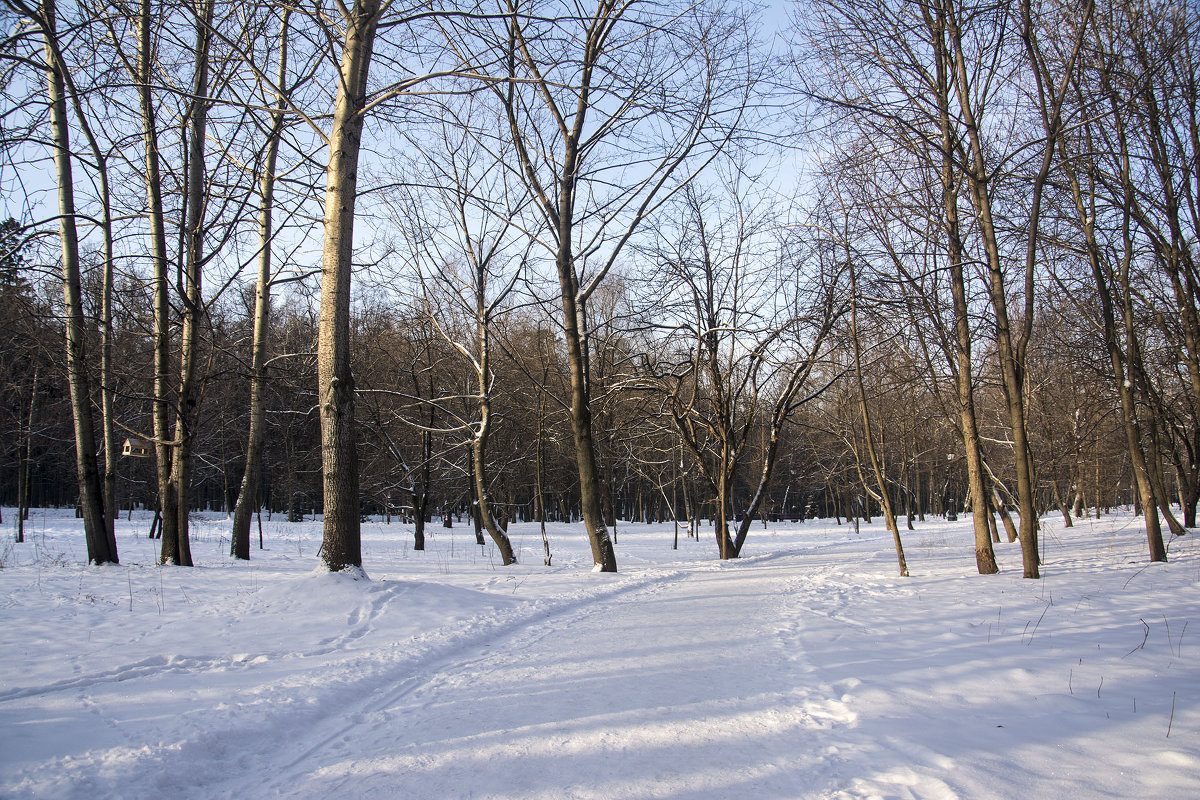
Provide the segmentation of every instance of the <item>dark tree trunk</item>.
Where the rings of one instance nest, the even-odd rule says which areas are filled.
[[[103,503],[103,491],[97,457],[86,346],[86,325],[83,312],[70,139],[63,71],[58,49],[56,9],[54,0],[43,0],[40,10],[45,46],[47,90],[51,116],[51,131],[58,188],[58,203],[62,257],[67,370],[69,394],[73,414],[80,507],[82,511],[89,563],[118,563],[115,545],[110,541]]]
[[[250,559],[250,524],[254,511],[259,505],[259,485],[262,460],[261,454],[265,430],[265,414],[266,346],[269,328],[273,229],[272,221],[276,164],[280,137],[284,121],[284,99],[280,97],[275,107],[260,182],[261,203],[260,207],[258,272],[257,276],[251,361],[250,420],[244,472],[234,512],[231,540],[231,556],[246,560]],[[288,26],[291,12],[285,8],[280,25],[279,43],[280,51],[276,86],[284,86],[286,79]]]
[[[179,395],[176,400],[175,436],[176,451],[172,460],[170,480],[175,501],[177,518],[173,538],[164,534],[160,559],[162,563],[192,566],[189,531],[190,492],[200,395],[197,366],[200,327],[203,321],[202,268],[204,257],[206,164],[205,160],[209,58],[214,1],[205,0],[197,26],[195,57],[196,61],[189,128],[187,188],[187,219],[185,232],[183,317],[181,334]]]
[[[971,324],[967,302],[959,212],[959,192],[952,153],[953,141],[949,109],[951,62],[945,37],[947,21],[944,8],[938,4],[936,14],[926,17],[934,35],[941,158],[940,168],[955,325],[954,348],[955,385],[958,399],[959,429],[963,439],[967,467],[968,489],[971,497],[976,561],[978,574],[996,574],[998,570],[990,536],[993,526],[985,501],[983,463],[974,398],[972,356]]]

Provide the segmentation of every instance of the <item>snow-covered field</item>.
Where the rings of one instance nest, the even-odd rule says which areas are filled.
[[[221,515],[199,515],[192,529],[196,569],[157,567],[145,517],[119,522],[120,567],[86,567],[82,533],[69,511],[34,511],[25,545],[0,544],[0,798],[80,798],[674,798],[1200,798],[1200,545],[1195,534],[1172,542],[1170,564],[1148,564],[1141,520],[1118,514],[1063,530],[1061,518],[1045,518],[1045,579],[1025,582],[1016,545],[1000,545],[1002,575],[976,576],[968,524],[930,521],[905,535],[911,578],[898,578],[890,539],[880,523],[860,529],[815,521],[753,530],[742,561],[719,563],[710,533],[671,550],[672,526],[620,525],[617,575],[593,574],[581,526],[551,526],[554,567],[543,567],[536,524],[513,528],[522,564],[501,569],[491,548],[476,547],[467,525],[432,529],[426,553],[412,552],[409,525],[364,525],[365,581],[316,571],[320,524],[264,521],[266,547],[245,564],[228,559],[228,523]],[[10,542],[15,514],[4,508],[4,536]]]

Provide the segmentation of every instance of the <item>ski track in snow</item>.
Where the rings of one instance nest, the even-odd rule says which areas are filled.
[[[827,701],[821,693],[778,686],[778,665],[788,660],[771,621],[780,612],[779,578],[764,577],[762,565],[745,570],[701,568],[676,572],[500,630],[497,635],[468,643],[428,667],[428,674],[411,677],[352,710],[346,723],[320,735],[300,756],[278,768],[262,765],[253,771],[274,777],[254,790],[267,796],[522,797],[793,797],[810,790],[819,759],[795,757],[814,748],[807,735],[851,720],[841,703]],[[703,765],[681,771],[677,750],[688,751],[681,763]],[[525,695],[524,703],[507,702],[516,691]],[[747,762],[747,746],[762,753]]]
[[[369,542],[381,576],[369,581],[312,572],[303,552],[320,530],[280,524],[285,546],[250,566],[222,560],[227,540],[198,538],[194,550],[215,549],[217,568],[79,567],[60,557],[0,569],[0,798],[177,797],[616,799],[799,798],[817,800],[1200,798],[1200,543],[1190,536],[1173,543],[1171,565],[1146,565],[1132,521],[1118,517],[1065,532],[1048,526],[1045,580],[1024,581],[1013,563],[1000,576],[974,576],[965,528],[936,523],[906,535],[913,578],[899,579],[885,530],[809,526],[751,536],[758,550],[733,563],[713,559],[710,540],[663,551],[663,527],[625,527],[620,575],[588,574],[586,544],[576,529],[561,528],[553,571],[535,565],[540,541],[525,533],[521,567],[496,570],[474,549],[431,537],[431,553],[410,557],[391,527]]]
[[[404,699],[429,687],[449,675],[468,673],[479,663],[489,659],[488,649],[507,644],[505,656],[514,657],[513,640],[537,640],[566,624],[564,620],[582,620],[610,610],[615,602],[653,594],[666,582],[678,577],[678,572],[626,580],[624,585],[583,598],[556,604],[548,608],[496,622],[482,631],[463,635],[432,651],[415,663],[407,663],[378,672],[368,680],[374,686],[367,698],[350,709],[341,709],[336,717],[324,720],[318,732],[306,734],[303,740],[291,744],[307,748],[297,757],[288,752],[273,754],[275,763],[254,770],[272,777],[261,789],[270,794],[307,791],[300,788],[312,770],[311,764],[328,762],[330,753],[340,755],[407,727],[410,720],[388,712]],[[331,796],[322,790],[313,796]]]

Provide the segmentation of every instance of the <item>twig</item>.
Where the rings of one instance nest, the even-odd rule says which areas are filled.
[[[1172,704],[1169,722],[1166,737],[1169,738],[1169,737],[1173,723],[1173,719],[1175,707],[1176,692],[1173,691],[1172,696]]]
[[[1047,611],[1048,611],[1049,605],[1044,608],[1042,613],[1034,627],[1033,631],[1029,635],[1030,637],[1028,642],[1025,642],[1027,646],[1032,644],[1033,639],[1039,626]]]
[[[1130,577],[1123,585],[1122,589],[1126,588],[1133,578],[1138,576],[1144,571],[1149,568],[1149,564],[1139,569],[1134,573]]]
[[[1144,637],[1143,642],[1131,650],[1122,657],[1122,659],[1136,651],[1136,650],[1144,648],[1150,631],[1148,624],[1143,619],[1139,618],[1145,628]]]

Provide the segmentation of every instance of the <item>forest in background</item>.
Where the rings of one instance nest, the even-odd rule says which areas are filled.
[[[1144,514],[1150,559],[1165,560],[1163,537],[1193,527],[1200,490],[1200,298],[1200,119],[1196,110],[1200,13],[1188,2],[947,1],[789,3],[781,40],[777,10],[712,2],[506,2],[467,4],[105,3],[3,0],[3,181],[8,220],[0,231],[0,503],[81,506],[92,561],[117,561],[110,520],[124,508],[162,508],[163,562],[188,564],[188,510],[225,509],[232,515],[234,556],[248,557],[252,513],[325,516],[324,562],[333,570],[359,565],[357,521],[368,513],[422,520],[469,516],[503,553],[510,520],[583,520],[598,567],[617,569],[609,533],[622,521],[715,520],[718,555],[735,558],[757,519],[885,517],[904,573],[903,530],[928,514],[971,513],[979,572],[995,572],[993,542],[1020,542],[1025,577],[1038,577],[1037,517],[1054,510],[1066,520],[1128,503]],[[148,443],[149,456],[120,455],[126,439]]]

